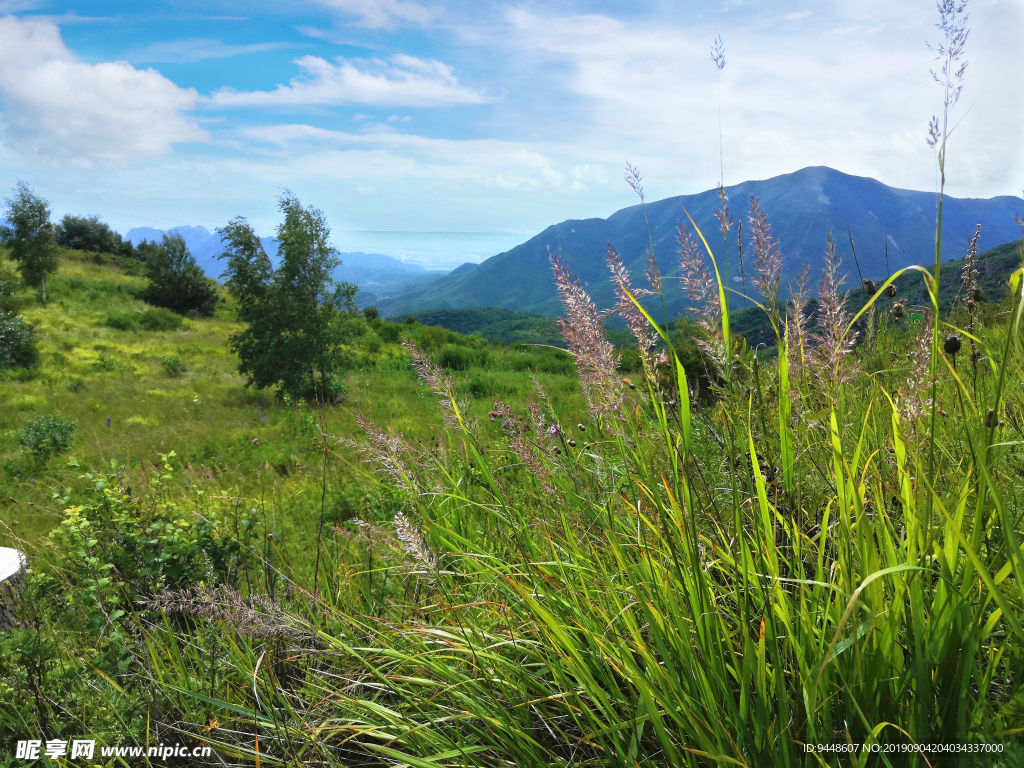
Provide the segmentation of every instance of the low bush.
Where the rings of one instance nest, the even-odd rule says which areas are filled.
[[[401,337],[401,331],[399,325],[388,323],[386,323],[381,325],[377,331],[378,334],[382,340],[388,343],[397,343]]]
[[[40,360],[35,339],[34,325],[28,323],[21,317],[10,313],[0,312],[0,369],[13,368],[28,368],[36,366]]]
[[[92,364],[93,369],[100,372],[113,372],[116,368],[116,362],[105,354],[101,352],[96,360]]]
[[[154,307],[147,310],[140,315],[138,319],[138,324],[142,329],[150,331],[167,331],[176,330],[182,327],[183,323],[181,316],[163,307]]]
[[[445,344],[436,357],[437,364],[446,369],[465,371],[474,368],[484,367],[488,358],[488,350],[476,350],[450,344]]]
[[[184,361],[177,355],[172,355],[161,358],[161,365],[165,373],[172,378],[178,377],[186,373],[188,369]]]
[[[28,422],[19,433],[19,440],[21,447],[35,456],[44,460],[52,455],[62,453],[70,447],[78,423],[60,416],[49,414],[44,414],[35,417]]]
[[[85,381],[79,377],[75,376],[68,377],[66,384],[66,389],[73,393],[79,393],[85,391],[87,388]]]
[[[106,327],[123,331],[134,331],[139,330],[138,313],[132,312],[121,312],[108,315],[102,324]]]
[[[377,353],[383,348],[383,341],[379,335],[371,331],[365,335],[362,341],[362,345],[366,351],[373,355]]]

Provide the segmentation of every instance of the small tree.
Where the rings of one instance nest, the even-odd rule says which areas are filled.
[[[227,247],[221,258],[227,258],[226,284],[237,301],[239,317],[248,327],[231,338],[231,347],[240,357],[240,371],[248,376],[248,384],[263,387],[279,385],[282,391],[291,395],[313,397],[322,402],[336,399],[344,390],[335,376],[346,367],[346,357],[340,347],[356,333],[350,321],[355,313],[356,285],[335,282],[333,272],[340,263],[335,249],[328,242],[330,231],[322,212],[313,208],[304,208],[294,195],[286,191],[278,202],[285,219],[278,228],[280,265],[275,271],[257,235],[244,217],[237,217],[218,231]]]
[[[108,253],[130,257],[134,254],[131,242],[123,240],[120,234],[114,231],[96,215],[84,217],[65,215],[60,224],[55,227],[55,234],[58,244],[66,248],[97,253]]]
[[[52,225],[49,219],[50,210],[48,201],[32,192],[25,182],[17,181],[14,197],[5,200],[7,225],[2,235],[10,247],[11,256],[17,264],[26,284],[40,286],[41,301],[46,302],[46,276],[56,270],[59,262],[59,252]]]
[[[149,303],[170,309],[180,314],[192,312],[204,316],[211,316],[217,301],[217,294],[211,280],[207,279],[191,254],[181,234],[164,235],[162,243],[146,249],[145,254],[146,277],[150,280],[150,285],[142,294],[142,298]]]

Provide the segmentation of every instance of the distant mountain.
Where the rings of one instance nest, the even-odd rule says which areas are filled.
[[[862,276],[877,279],[905,265],[934,262],[935,197],[934,193],[896,189],[869,178],[852,176],[826,167],[811,167],[763,181],[749,181],[726,188],[734,224],[729,236],[728,266],[733,288],[742,289],[736,243],[737,219],[744,219],[744,255],[748,294],[754,294],[750,279],[753,256],[746,219],[752,194],[758,199],[769,218],[783,257],[783,286],[798,273],[804,260],[810,263],[815,284],[819,278],[827,231],[830,227],[851,278],[848,287],[857,284],[857,268],[851,256],[847,228],[853,235]],[[619,251],[635,281],[643,281],[648,236],[641,205],[621,209],[606,219],[569,220],[552,226],[520,246],[493,257],[467,271],[458,270],[441,279],[407,289],[377,303],[382,314],[393,316],[426,310],[471,307],[498,307],[550,316],[562,313],[549,266],[549,253],[560,253],[567,258],[600,307],[613,304],[613,292],[605,263],[609,243]],[[943,249],[945,259],[962,258],[975,225],[982,224],[980,246],[983,250],[1021,237],[1013,216],[1024,215],[1024,199],[1004,196],[987,199],[946,199],[944,207]],[[722,242],[714,212],[718,205],[717,189],[701,193],[671,198],[647,204],[646,209],[661,271],[665,276],[678,276],[677,223],[686,220],[685,207],[706,237],[717,258],[721,256]],[[670,315],[686,306],[678,286],[670,283],[666,292]]]
[[[441,271],[431,271],[420,265],[407,263],[383,254],[369,254],[361,252],[340,252],[339,257],[343,262],[334,275],[338,280],[356,283],[361,287],[356,302],[362,307],[387,297],[393,293],[433,281],[448,273]],[[166,230],[160,230],[149,227],[139,227],[128,231],[126,238],[136,245],[143,240],[160,241],[164,234],[180,234],[199,265],[208,277],[218,279],[225,269],[225,263],[217,257],[225,250],[220,237],[201,226],[181,226]],[[274,237],[260,238],[264,248],[273,263],[277,263],[278,242]]]

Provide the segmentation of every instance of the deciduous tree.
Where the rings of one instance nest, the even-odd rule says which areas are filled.
[[[284,219],[277,229],[279,265],[275,269],[250,223],[239,216],[218,231],[227,247],[221,258],[227,258],[226,283],[238,305],[238,316],[248,327],[232,337],[231,344],[240,359],[240,371],[248,376],[248,383],[257,387],[280,386],[281,390],[295,396],[313,397],[321,402],[334,400],[345,391],[337,376],[349,363],[341,346],[355,334],[355,285],[334,280],[333,272],[341,263],[334,248],[329,243],[330,230],[321,210],[303,206],[295,195],[285,191],[278,203]]]
[[[4,229],[3,236],[10,248],[11,256],[18,265],[22,278],[27,284],[40,286],[41,301],[46,302],[46,276],[56,270],[59,262],[59,251],[50,217],[50,210],[48,201],[34,193],[24,181],[18,181],[14,196],[5,200],[7,225]]]

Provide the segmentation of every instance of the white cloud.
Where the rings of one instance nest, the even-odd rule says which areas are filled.
[[[321,4],[346,14],[360,17],[357,25],[372,28],[390,28],[401,22],[423,25],[430,23],[436,15],[433,11],[411,0],[320,0]]]
[[[146,63],[191,63],[205,60],[225,58],[286,48],[295,46],[289,43],[275,42],[236,45],[224,43],[220,40],[201,38],[189,38],[167,42],[155,43],[143,48],[130,52],[127,57],[131,62]]]
[[[279,151],[287,156],[317,152],[327,148],[351,146],[374,146],[385,150],[405,153],[427,163],[450,163],[469,166],[513,166],[538,169],[551,165],[551,161],[540,151],[523,143],[491,139],[471,139],[463,140],[432,138],[394,131],[390,126],[376,125],[361,134],[327,130],[307,125],[291,124],[247,128],[241,132],[244,137],[255,141],[274,145]]]
[[[225,107],[351,105],[427,107],[482,103],[488,100],[483,94],[459,84],[452,67],[441,62],[400,54],[385,60],[379,58],[367,59],[337,57],[335,65],[317,56],[304,56],[294,61],[303,71],[303,75],[293,78],[287,86],[279,85],[272,91],[239,92],[229,88],[221,89],[212,94],[211,104]]]
[[[928,117],[941,106],[941,95],[927,73],[931,57],[921,41],[935,34],[930,10],[875,3],[845,4],[826,15],[807,15],[795,26],[773,7],[732,24],[726,39],[728,64],[720,77],[726,183],[787,173],[809,165],[826,165],[902,187],[931,189],[935,162],[923,139]],[[528,112],[528,122],[510,109],[502,127],[575,141],[578,159],[586,153],[605,164],[613,155],[639,163],[648,179],[651,197],[697,191],[711,186],[718,178],[718,80],[707,49],[721,25],[708,21],[684,25],[598,15],[548,15],[517,7],[507,12],[507,25],[463,30],[465,40],[520,62],[520,77],[543,88],[545,110]],[[1024,166],[1021,141],[1024,115],[1019,109],[1024,86],[1004,64],[1014,52],[1011,20],[1022,20],[1021,10],[1008,0],[993,0],[973,15],[967,100],[979,102],[956,135],[958,168],[950,183],[953,194],[990,194],[1014,188],[1007,184]]]
[[[0,116],[4,129],[4,141],[22,153],[63,159],[87,165],[96,161],[122,161],[168,153],[175,143],[206,140],[206,133],[182,114],[196,104],[198,96],[194,89],[182,89],[153,69],[138,70],[125,62],[104,62],[90,65],[79,61],[64,45],[58,27],[51,22],[23,21],[11,16],[0,19]]]

